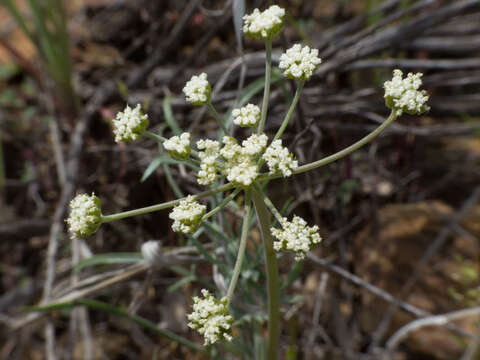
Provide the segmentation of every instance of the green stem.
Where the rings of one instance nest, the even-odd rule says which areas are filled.
[[[254,185],[257,192],[262,195],[263,200],[265,203],[267,207],[274,216],[279,223],[281,224],[283,219],[282,215],[280,213],[276,208],[272,202],[262,190],[260,186],[256,183]]]
[[[285,130],[293,114],[299,99],[304,86],[304,81],[300,81],[297,88],[293,99],[286,116],[276,134],[273,139],[273,141],[274,141],[280,138]]]
[[[239,188],[237,188],[217,206],[209,212],[204,215],[203,214],[202,221],[207,219],[211,217],[217,213],[225,207],[229,202],[235,198],[235,196],[242,190]]]
[[[270,94],[271,72],[271,59],[272,45],[271,40],[266,40],[265,44],[266,50],[265,76],[265,82],[263,99],[261,117],[257,130],[258,135],[259,134],[263,133],[265,125],[268,110],[269,98]]]
[[[237,258],[235,264],[231,281],[226,295],[228,304],[230,303],[240,274],[243,261],[244,257],[249,228],[251,209],[251,203],[250,190],[247,190],[245,196],[245,211],[243,219],[242,229],[240,241]]]
[[[0,197],[4,197],[3,196],[5,192],[5,185],[6,181],[4,156],[3,153],[3,144],[1,134],[0,135]]]
[[[372,140],[377,136],[391,123],[397,118],[397,115],[392,111],[388,118],[378,127],[373,131],[369,134],[360,140],[346,148],[336,153],[324,158],[314,162],[307,164],[303,165],[292,171],[293,174],[297,174],[309,171],[319,167],[324,166],[330,163],[340,159],[346,156],[355,151],[366,144]],[[257,178],[257,181],[264,181],[273,179],[278,178],[282,176],[281,174],[276,174],[274,175],[262,175]]]
[[[155,205],[137,209],[118,213],[109,215],[102,215],[102,223],[105,223],[118,220],[125,218],[148,213],[165,209],[176,206],[185,198],[182,198]],[[213,195],[220,192],[224,192],[233,188],[233,184],[229,183],[216,188],[202,192],[193,196],[193,199],[196,200]]]
[[[263,240],[266,265],[268,296],[268,311],[269,319],[268,328],[267,359],[272,360],[277,360],[279,337],[279,318],[280,314],[279,309],[279,290],[278,269],[276,255],[273,246],[273,238],[270,229],[271,225],[268,211],[261,194],[256,191],[258,190],[253,189],[252,194],[258,220],[261,230]]]
[[[162,136],[159,135],[149,131],[145,131],[144,135],[147,137],[148,137],[161,143],[162,143],[167,140],[167,139]]]
[[[218,124],[224,133],[224,134],[228,134],[226,127],[223,121],[223,120],[214,107],[211,102],[212,101],[208,101],[207,105],[210,111],[216,120]]]

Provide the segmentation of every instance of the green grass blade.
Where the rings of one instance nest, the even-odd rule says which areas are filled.
[[[177,281],[171,285],[167,288],[167,292],[173,292],[177,290],[184,285],[195,281],[197,280],[197,277],[194,275],[189,275]]]
[[[21,14],[19,10],[16,6],[12,1],[13,0],[2,0],[2,4],[7,8],[11,15],[15,20],[22,30],[29,38],[34,44],[36,43],[33,35],[33,31],[28,28],[22,14]]]
[[[0,197],[3,197],[5,190],[6,176],[5,171],[3,149],[2,135],[0,132]]]
[[[174,179],[172,175],[168,165],[164,164],[163,163],[163,167],[167,181],[170,186],[177,197],[178,198],[182,198],[185,196],[183,192],[180,189]]]
[[[178,124],[178,123],[174,117],[169,96],[167,94],[164,99],[162,104],[163,112],[166,121],[169,126],[175,135],[179,135],[183,132]]]
[[[143,260],[141,253],[123,253],[119,252],[117,253],[110,253],[95,255],[87,259],[82,260],[73,268],[74,272],[78,272],[84,268],[94,266],[100,265],[123,264],[132,263],[136,263]]]
[[[68,308],[72,308],[78,306],[85,306],[90,309],[104,312],[121,317],[126,318],[151,331],[187,347],[193,350],[201,352],[205,351],[204,348],[192,342],[187,339],[165,329],[160,328],[154,323],[146,319],[136,315],[132,315],[122,309],[100,301],[87,299],[73,301],[53,304],[45,306],[34,306],[25,308],[26,311],[36,312],[41,311],[49,311]]]

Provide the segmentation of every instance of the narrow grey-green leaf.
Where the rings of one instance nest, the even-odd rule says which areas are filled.
[[[82,299],[74,301],[70,301],[42,306],[33,306],[24,308],[25,311],[47,311],[56,310],[64,308],[72,308],[76,306],[85,306],[91,309],[105,312],[117,316],[129,319],[130,320],[145,328],[171,340],[197,351],[204,352],[204,348],[176,334],[161,328],[151,321],[136,315],[130,315],[127,311],[104,302],[90,299]]]
[[[95,255],[87,259],[81,260],[74,268],[74,272],[77,272],[84,268],[98,265],[119,264],[136,263],[144,259],[140,253],[123,253],[119,252],[117,253],[110,253]]]
[[[243,40],[242,33],[243,17],[245,13],[245,0],[233,0],[232,7],[233,19],[236,38],[238,46],[238,47],[241,53],[243,53]]]
[[[173,113],[169,96],[168,95],[164,97],[163,104],[162,103],[163,113],[166,121],[169,126],[175,135],[179,135],[183,132],[182,131],[174,117]]]
[[[184,285],[188,283],[192,282],[196,280],[196,276],[194,275],[189,275],[177,281],[173,284],[168,287],[167,290],[169,292],[173,292],[175,291]]]

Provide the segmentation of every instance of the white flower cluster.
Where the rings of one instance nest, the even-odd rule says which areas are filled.
[[[166,151],[174,158],[184,159],[188,158],[191,150],[190,147],[190,135],[187,131],[178,136],[174,136],[164,142],[163,145]]]
[[[193,196],[191,195],[180,201],[179,205],[173,208],[169,215],[170,219],[175,220],[172,226],[173,232],[179,232],[187,234],[193,233],[198,227],[206,210],[206,206],[200,204],[194,200]]]
[[[232,112],[233,117],[234,117],[233,121],[235,125],[243,127],[255,126],[258,122],[260,120],[261,112],[260,108],[257,106],[252,104],[248,104],[241,108],[234,109]]]
[[[259,9],[255,9],[253,13],[244,16],[244,25],[243,30],[245,34],[255,39],[262,40],[272,39],[277,35],[283,26],[285,13],[284,9],[276,5],[275,4],[262,12],[259,11]]]
[[[321,59],[318,56],[318,49],[311,49],[307,46],[302,47],[300,44],[296,44],[282,54],[280,58],[279,68],[283,70],[286,77],[297,80],[307,80],[310,78],[317,67],[321,63]]]
[[[137,140],[145,131],[148,125],[148,115],[142,113],[140,103],[135,108],[131,108],[127,105],[123,112],[118,112],[115,119],[113,121],[113,130],[115,137],[115,141],[118,142],[123,141],[127,142]]]
[[[218,300],[211,294],[206,289],[202,289],[201,292],[204,298],[196,297],[193,298],[193,309],[192,313],[188,315],[189,327],[196,330],[204,336],[204,344],[205,346],[213,344],[218,341],[224,339],[229,341],[233,340],[231,335],[232,329],[233,317],[228,314],[227,304],[227,300],[225,297],[220,300]]]
[[[422,83],[421,77],[424,75],[421,73],[408,73],[406,78],[402,79],[403,74],[401,70],[395,69],[393,72],[393,77],[391,81],[386,81],[384,84],[385,93],[384,97],[386,102],[387,107],[395,111],[398,117],[404,112],[412,115],[415,114],[421,114],[429,110],[430,108],[426,103],[429,98],[425,90],[418,90]]]
[[[265,134],[258,135],[254,134],[242,142],[242,146],[239,145],[235,139],[229,136],[224,136],[223,140],[224,146],[220,151],[220,153],[225,160],[224,169],[225,174],[228,180],[233,183],[240,186],[250,186],[258,175],[258,167],[256,161],[255,156],[263,152],[267,144],[268,138]]]
[[[276,251],[284,250],[285,251],[290,251],[295,253],[295,260],[302,260],[307,252],[312,249],[315,245],[321,242],[321,238],[318,232],[318,226],[308,227],[306,221],[300,217],[294,216],[292,222],[288,222],[285,217],[281,223],[282,230],[271,227],[272,235],[279,241],[275,241],[273,245]]]
[[[263,134],[252,134],[250,137],[243,141],[242,142],[242,148],[243,146],[242,152],[245,154],[253,156],[264,152],[265,151],[268,140],[268,139],[267,135]]]
[[[160,242],[151,240],[142,244],[141,249],[141,253],[146,262],[150,265],[153,265],[157,261],[160,254]]]
[[[82,238],[90,235],[97,231],[97,230],[101,224],[101,213],[100,200],[92,192],[92,195],[82,194],[76,196],[70,203],[70,215],[66,221],[69,227],[69,231],[72,237]]]
[[[197,180],[200,185],[210,185],[214,183],[217,177],[217,170],[216,161],[220,154],[220,146],[219,142],[207,139],[208,140],[199,140],[196,144],[198,149],[204,151],[199,151],[198,155],[199,155],[201,161],[199,173],[198,171],[197,175]]]
[[[209,101],[211,94],[211,87],[207,79],[207,74],[202,72],[199,76],[195,75],[188,81],[183,89],[187,101],[194,105],[200,105],[205,104]]]
[[[292,170],[296,169],[298,166],[298,162],[294,159],[293,155],[289,152],[287,148],[282,146],[282,140],[274,140],[268,147],[262,157],[266,161],[270,171],[270,175],[271,175],[279,171],[281,171],[284,177],[288,177],[292,174]]]

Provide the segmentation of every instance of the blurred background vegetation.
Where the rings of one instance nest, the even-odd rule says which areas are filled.
[[[172,234],[166,213],[156,213],[106,225],[88,241],[70,241],[63,227],[67,204],[76,192],[96,192],[106,214],[174,199],[180,193],[198,193],[198,186],[182,167],[166,163],[148,138],[128,145],[114,143],[109,120],[127,103],[142,103],[148,110],[151,127],[168,135],[185,128],[197,137],[213,134],[216,122],[201,109],[188,106],[181,95],[182,86],[192,75],[205,70],[215,88],[214,105],[226,114],[238,100],[259,100],[264,59],[262,43],[241,38],[233,20],[240,17],[242,1],[174,0],[0,0],[0,322],[0,359],[205,359],[194,347],[201,340],[185,326],[191,295],[212,278],[212,268],[205,262],[178,264],[153,271],[138,267],[138,251],[144,240],[159,239],[167,251],[190,243]],[[390,336],[403,325],[430,314],[441,314],[479,305],[480,167],[480,6],[479,0],[293,0],[279,2],[289,13],[286,29],[274,44],[273,59],[292,44],[301,41],[319,49],[323,62],[315,77],[307,84],[294,120],[285,135],[285,142],[303,164],[340,150],[375,128],[385,115],[382,86],[394,68],[423,72],[432,111],[421,117],[404,116],[373,143],[349,157],[314,172],[272,183],[271,197],[287,214],[293,211],[320,226],[323,242],[300,267],[286,256],[279,260],[284,283],[289,285],[283,306],[282,359],[377,359]],[[396,359],[478,359],[479,317],[469,316],[446,326],[421,328],[405,339],[391,356]],[[279,126],[295,84],[277,79],[272,91],[267,133]],[[26,312],[26,307],[48,302],[87,288],[82,300],[43,315]],[[258,248],[249,248],[250,261],[242,280],[246,288],[262,281]],[[251,346],[261,346],[262,313],[255,308],[245,320],[258,336]],[[274,2],[249,0],[244,2],[247,12]],[[91,287],[123,273],[129,276],[97,290]],[[234,215],[221,220],[236,230],[240,223]],[[259,233],[252,231],[253,244],[259,241]],[[255,351],[242,357],[256,358]]]

